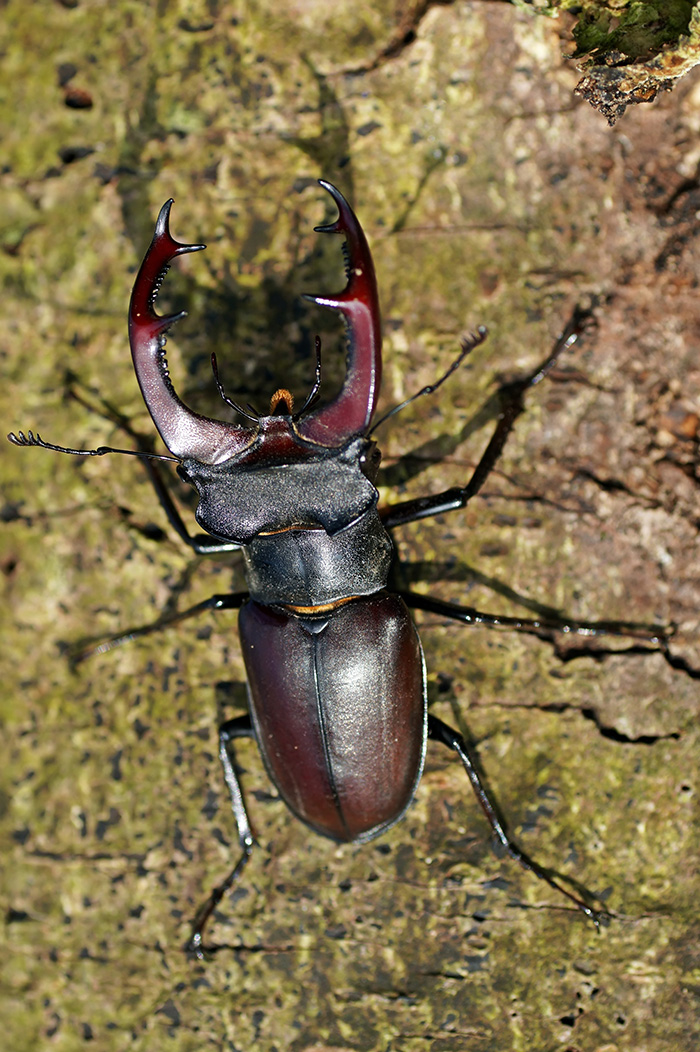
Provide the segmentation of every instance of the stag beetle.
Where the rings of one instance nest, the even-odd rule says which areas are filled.
[[[173,258],[206,247],[175,242],[169,231],[170,199],[160,211],[152,240],[135,281],[129,312],[129,332],[134,367],[145,403],[171,456],[105,447],[87,451],[52,445],[31,432],[7,436],[16,445],[33,445],[79,456],[118,452],[144,456],[159,499],[174,530],[197,554],[242,550],[249,592],[213,596],[171,620],[209,609],[238,609],[241,646],[247,672],[250,715],[225,722],[219,730],[220,754],[242,854],[235,867],[197,912],[188,950],[201,958],[205,924],[250,857],[254,840],[235,767],[234,742],[243,735],[255,737],[271,780],[292,812],[316,832],[343,842],[371,840],[399,820],[411,803],[423,768],[427,737],[442,742],[457,753],[496,837],[513,858],[564,895],[597,924],[609,914],[577,895],[512,841],[481,780],[473,749],[461,735],[427,712],[426,675],[422,647],[408,608],[425,610],[468,623],[483,622],[533,630],[563,627],[557,623],[493,617],[478,611],[409,592],[394,595],[386,589],[393,548],[389,530],[397,526],[464,507],[479,490],[498,457],[522,405],[525,391],[542,379],[562,351],[572,345],[583,327],[582,314],[576,314],[544,363],[525,378],[504,388],[502,409],[490,441],[468,484],[435,495],[407,500],[379,511],[376,481],[380,455],[372,436],[381,375],[381,340],[378,296],[373,262],[362,228],[344,196],[328,182],[320,182],[338,206],[338,219],[315,230],[345,237],[347,285],[340,294],[306,298],[343,314],[348,334],[347,371],[341,391],[330,403],[319,406],[320,344],[316,343],[316,379],[310,395],[297,413],[288,390],[275,391],[268,416],[256,415],[227,398],[212,354],[214,375],[221,397],[247,421],[242,425],[210,419],[190,410],[178,397],[171,382],[165,352],[166,332],[185,312],[160,317],[154,310],[156,296]],[[190,536],[154,461],[175,460],[179,475],[199,493],[196,520],[207,534]],[[439,381],[412,397],[432,392],[487,334],[483,328],[463,342],[460,355]],[[590,635],[591,627],[567,626]]]

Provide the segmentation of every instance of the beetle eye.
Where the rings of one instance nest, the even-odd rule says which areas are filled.
[[[176,469],[178,474],[182,481],[191,485],[194,485],[191,475],[187,471],[180,463]]]

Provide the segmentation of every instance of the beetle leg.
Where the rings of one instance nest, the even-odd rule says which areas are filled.
[[[463,736],[435,717],[428,715],[428,736],[432,739],[442,742],[457,753],[463,765],[478,801],[496,837],[505,850],[524,868],[531,871],[550,886],[565,896],[598,927],[609,919],[610,915],[605,909],[594,909],[578,896],[564,886],[551,870],[545,868],[535,861],[511,839],[495,805],[490,798],[479,772],[479,762],[476,752]],[[589,893],[570,878],[562,878],[578,888],[582,894],[591,897]]]
[[[531,634],[549,641],[553,641],[553,633],[586,637],[595,637],[603,635],[621,636],[649,644],[664,651],[668,648],[668,633],[660,626],[626,622],[609,621],[583,622],[560,620],[550,615],[534,618],[526,618],[490,614],[472,607],[460,605],[418,593],[407,591],[397,591],[400,596],[409,608],[422,610],[472,625],[484,624],[494,627]]]
[[[516,420],[524,408],[523,398],[526,392],[544,378],[562,353],[576,342],[591,315],[577,306],[565,329],[554,345],[547,359],[524,378],[503,385],[499,392],[502,402],[502,406],[495,430],[467,485],[463,487],[454,487],[435,495],[412,499],[389,507],[380,515],[385,526],[389,528],[462,508],[478,493],[498,459]]]
[[[16,436],[13,432],[7,437],[15,445],[30,445],[80,456],[100,456],[111,452],[141,457],[158,500],[171,526],[180,538],[185,543],[197,554],[213,554],[238,550],[241,546],[229,541],[216,541],[208,534],[190,535],[174,501],[162,470],[154,461],[176,459],[171,457],[154,454],[150,438],[139,433],[132,427],[127,417],[103,398],[96,407],[77,387],[75,378],[71,376],[67,389],[68,396],[90,411],[98,413],[134,440],[140,448],[133,450],[123,450],[105,446],[92,450],[79,450],[49,444],[30,431],[26,436],[21,432]]]
[[[225,781],[230,793],[232,808],[237,827],[239,843],[242,853],[237,863],[225,879],[213,889],[210,895],[197,912],[193,921],[191,935],[185,947],[186,952],[200,959],[204,959],[203,932],[207,922],[222,899],[238,880],[252,853],[254,839],[239,781],[235,769],[234,740],[241,737],[253,737],[254,735],[249,715],[232,719],[221,725],[219,729],[219,754],[223,768]]]
[[[143,461],[146,472],[160,504],[170,525],[184,543],[190,547],[195,554],[213,554],[237,550],[241,547],[235,543],[215,540],[208,534],[190,535],[173,498],[161,468],[154,462],[150,450],[146,450],[147,459]],[[99,411],[138,443],[144,444],[144,438],[134,431],[126,417],[107,403],[103,403],[102,407]],[[90,403],[77,392],[71,391],[72,395],[80,404],[92,409]],[[150,440],[146,439],[146,443],[150,445]]]
[[[184,610],[165,615],[148,624],[134,627],[106,637],[92,637],[67,646],[64,651],[73,668],[94,654],[103,653],[137,639],[142,638],[173,626],[207,610],[217,611],[239,609],[249,597],[249,592],[216,594]]]
[[[145,465],[149,477],[168,522],[183,542],[189,546],[195,554],[206,555],[235,551],[240,549],[241,545],[230,541],[217,541],[207,534],[190,535],[160,470],[152,461],[148,460]]]

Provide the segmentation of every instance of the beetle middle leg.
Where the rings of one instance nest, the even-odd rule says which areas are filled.
[[[534,618],[493,614],[412,591],[396,590],[409,608],[435,614],[470,625],[485,625],[489,627],[529,634],[554,643],[556,636],[592,638],[606,635],[626,638],[634,641],[631,648],[634,652],[659,651],[668,657],[668,634],[662,626],[609,620],[587,621],[566,620],[551,616],[542,616]],[[596,655],[605,653],[602,648],[596,648]],[[620,653],[619,649],[615,648],[614,653]]]
[[[233,744],[237,738],[255,738],[249,715],[229,719],[219,726],[219,755],[237,829],[241,856],[223,881],[216,885],[193,919],[191,934],[184,948],[187,953],[199,959],[204,957],[202,942],[204,928],[221,900],[239,879],[252,853],[254,838],[236,768],[235,754]],[[149,624],[136,627],[103,639],[99,644],[87,647],[82,643],[68,654],[73,666],[95,653],[100,653],[175,625],[206,610],[214,611],[239,609],[248,598],[246,593],[216,594],[186,609],[163,617]]]
[[[94,654],[103,653],[139,638],[143,638],[183,622],[190,618],[208,610],[217,611],[239,609],[249,596],[247,592],[215,594],[186,609],[166,614],[152,622],[121,631],[110,636],[84,639],[65,648],[65,652],[72,667],[76,666]]]
[[[237,738],[255,738],[249,715],[229,719],[219,726],[219,755],[237,829],[241,855],[229,874],[213,889],[194,917],[190,936],[185,945],[185,952],[199,959],[204,959],[202,940],[204,928],[217,906],[239,879],[252,853],[254,838],[236,768],[235,754],[233,744]],[[239,609],[248,598],[248,592],[227,594],[216,594],[186,609],[160,618],[155,621],[103,639],[99,644],[86,647],[84,642],[68,653],[71,663],[75,665],[93,654],[103,652],[170,627],[207,610],[217,611]]]
[[[569,321],[544,361],[523,377],[500,387],[501,408],[495,429],[467,484],[462,487],[455,487],[431,496],[415,498],[387,507],[381,515],[384,525],[389,529],[426,518],[462,509],[480,490],[499,458],[517,418],[524,410],[524,397],[527,391],[545,378],[562,353],[574,344],[590,322],[590,312],[578,306],[574,310]],[[469,624],[482,624],[532,634],[550,641],[555,633],[585,637],[604,635],[622,636],[642,642],[668,653],[668,633],[661,626],[606,620],[587,622],[561,619],[555,616],[531,618],[496,615],[407,590],[395,588],[408,607],[440,615]],[[426,393],[435,388],[425,388]]]

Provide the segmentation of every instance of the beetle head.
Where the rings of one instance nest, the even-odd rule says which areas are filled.
[[[160,210],[153,239],[136,278],[130,305],[129,330],[134,367],[146,405],[166,446],[181,462],[181,474],[201,493],[197,519],[207,531],[245,544],[260,532],[318,525],[334,533],[364,513],[377,498],[373,483],[378,463],[375,444],[365,437],[377,402],[381,373],[381,333],[376,279],[368,244],[356,216],[341,193],[328,182],[320,181],[338,205],[339,215],[333,223],[315,229],[320,232],[341,233],[346,237],[346,289],[334,296],[307,296],[311,301],[342,312],[348,329],[347,373],[341,391],[329,404],[292,417],[291,395],[279,390],[273,397],[270,413],[244,426],[210,419],[192,411],[178,398],[170,379],[165,350],[165,333],[185,312],[160,317],[154,310],[156,296],[172,260],[181,254],[201,250],[206,246],[180,244],[172,238],[168,225],[172,199]]]

